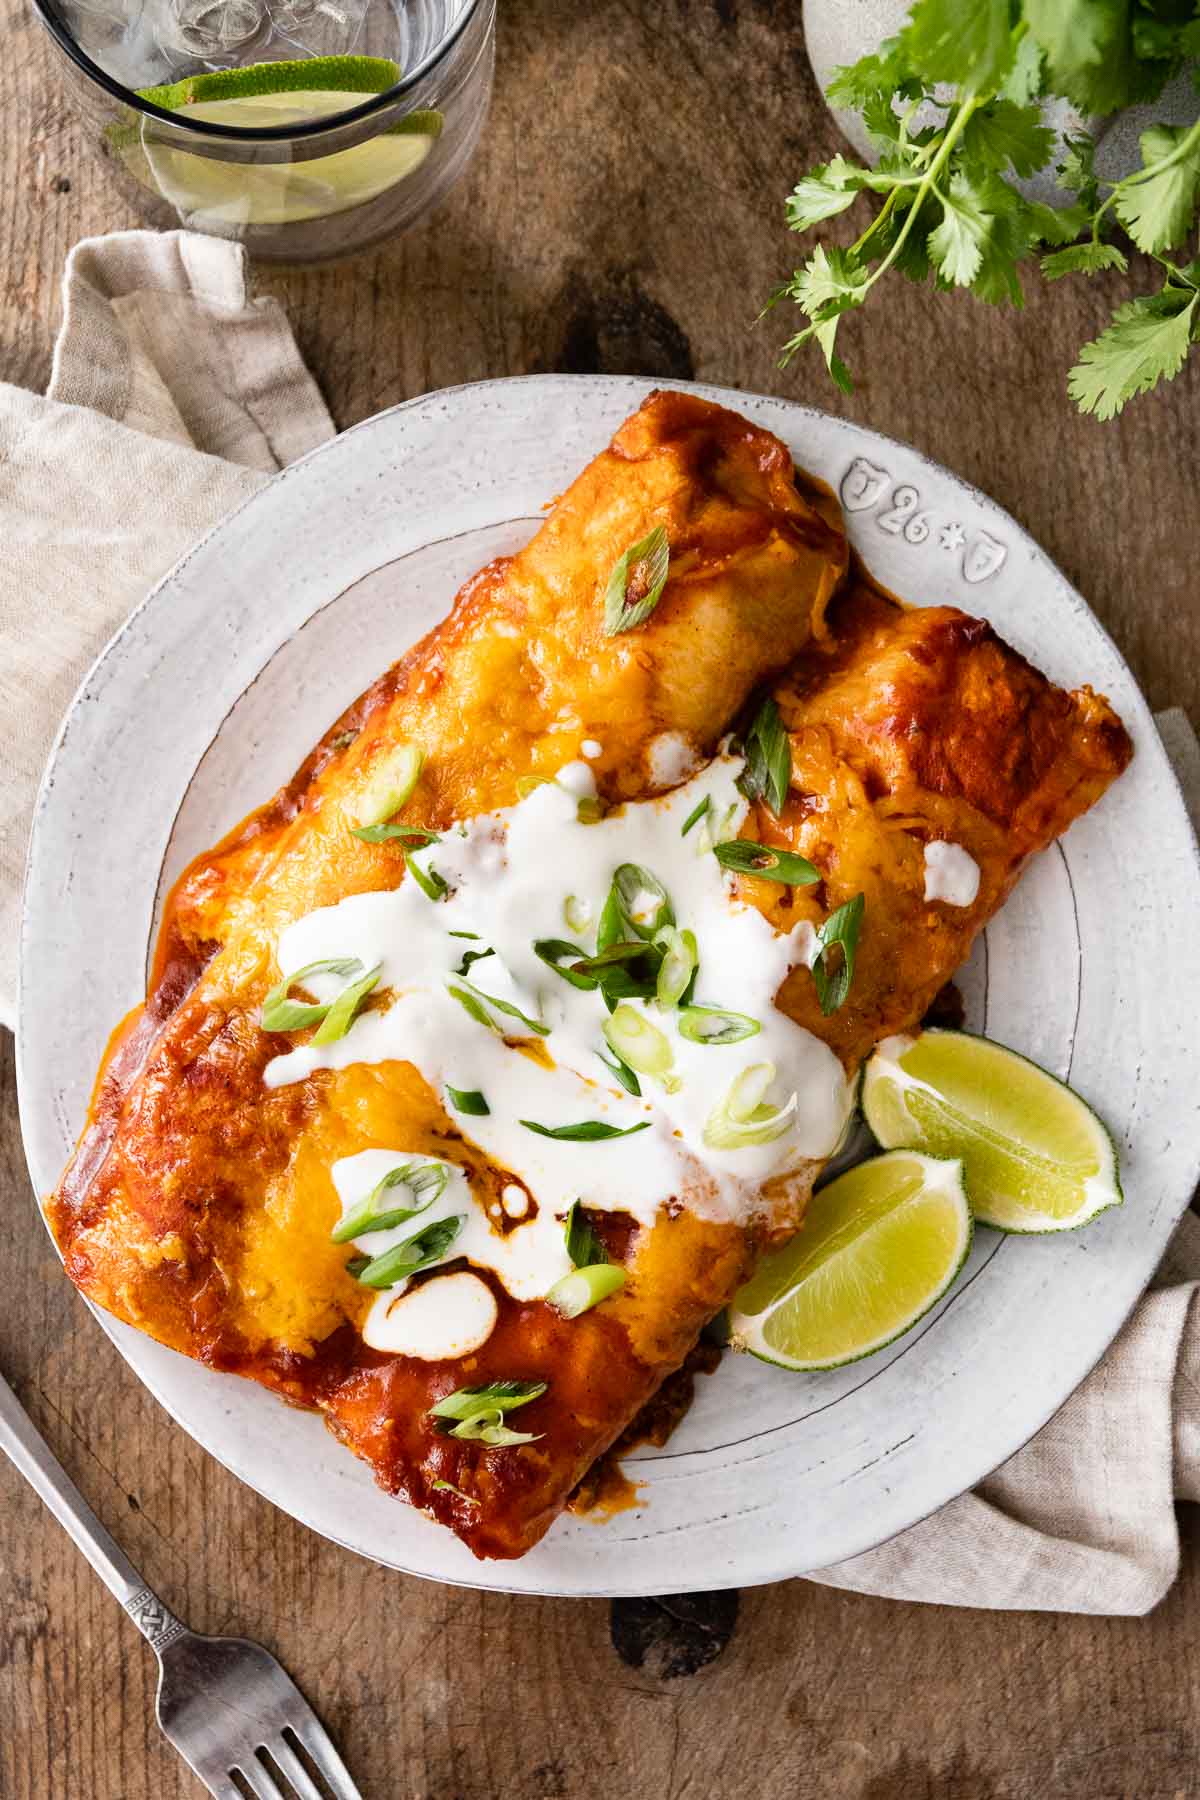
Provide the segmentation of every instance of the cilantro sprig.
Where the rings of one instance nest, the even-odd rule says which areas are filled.
[[[1133,397],[1176,375],[1200,336],[1200,258],[1170,257],[1194,234],[1200,203],[1200,120],[1189,127],[1154,124],[1140,136],[1141,167],[1116,183],[1097,177],[1091,138],[1068,138],[1056,180],[1072,198],[1060,209],[1026,199],[1015,183],[1049,165],[1057,141],[1042,119],[1040,100],[1058,94],[1084,113],[1104,114],[1157,97],[1168,78],[1200,60],[1200,14],[1184,0],[1136,0],[1120,7],[1107,0],[915,0],[905,30],[856,63],[837,71],[827,93],[831,106],[860,113],[880,158],[872,169],[839,155],[804,175],[787,200],[788,223],[805,233],[847,211],[865,196],[876,203],[873,218],[848,248],[821,242],[767,304],[792,299],[808,320],[783,348],[784,363],[810,340],[817,344],[837,385],[850,392],[852,379],[836,345],[841,322],[892,272],[945,289],[967,288],[985,302],[1023,305],[1020,269],[1036,257],[1047,279],[1129,267],[1118,233],[1159,264],[1162,286],[1119,305],[1108,327],[1082,349],[1067,388],[1082,411],[1109,419]]]

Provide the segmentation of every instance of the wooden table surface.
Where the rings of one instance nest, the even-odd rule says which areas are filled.
[[[956,1612],[841,1594],[799,1581],[746,1593],[730,1644],[698,1673],[675,1673],[661,1648],[636,1667],[614,1650],[607,1603],[512,1598],[430,1586],[377,1569],[318,1539],[237,1483],[165,1418],[68,1287],[34,1211],[19,1142],[10,1039],[0,1058],[0,1194],[5,1271],[0,1366],[96,1508],[167,1600],[200,1630],[243,1632],[273,1647],[317,1704],[371,1800],[561,1800],[565,1797],[913,1800],[1200,1795],[1200,1580],[1193,1513],[1185,1509],[1183,1574],[1166,1603],[1146,1621]],[[1200,724],[1200,608],[1196,579],[1199,368],[1106,426],[1079,418],[1064,395],[1065,369],[1125,284],[1033,283],[1023,315],[903,287],[880,316],[848,326],[859,389],[844,400],[809,360],[782,374],[774,360],[788,320],[752,323],[761,300],[797,256],[781,215],[790,182],[836,142],[804,59],[798,0],[501,0],[496,101],[478,162],[439,212],[405,239],[360,262],[324,272],[269,275],[341,427],[423,391],[487,376],[565,369],[692,377],[798,396],[913,442],[985,489],[1025,524],[1093,602],[1157,706],[1182,704]],[[0,1793],[8,1800],[170,1800],[200,1792],[153,1724],[153,1657],[24,1483],[0,1467]],[[22,0],[0,0],[0,377],[39,389],[47,378],[64,253],[77,238],[137,223],[66,106],[45,37]],[[673,1644],[685,1631],[666,1611],[648,1609]]]

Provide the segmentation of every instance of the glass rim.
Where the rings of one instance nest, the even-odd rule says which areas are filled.
[[[104,70],[79,45],[50,0],[33,0],[34,9],[58,45],[79,70],[115,99],[142,115],[204,138],[246,143],[280,142],[317,137],[331,129],[368,119],[411,90],[440,63],[486,0],[468,0],[448,32],[420,62],[387,90],[365,96],[362,102],[343,111],[281,129],[270,127],[245,127],[188,119],[185,111],[173,112],[145,99]]]

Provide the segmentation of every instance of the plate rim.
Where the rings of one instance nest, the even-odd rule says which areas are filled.
[[[365,431],[380,429],[388,419],[439,403],[453,404],[459,397],[529,385],[568,384],[610,394],[625,391],[633,405],[656,387],[694,393],[731,407],[754,401],[784,409],[789,418],[836,427],[852,445],[896,448],[908,462],[930,470],[1009,527],[1102,642],[1126,678],[1136,707],[1143,749],[1148,738],[1156,747],[1157,779],[1166,771],[1168,790],[1183,826],[1193,879],[1200,885],[1200,850],[1190,823],[1179,777],[1161,739],[1144,693],[1107,629],[1078,590],[1018,521],[974,484],[902,440],[787,397],[703,382],[661,381],[638,376],[535,374],[464,383],[420,395],[366,418],[295,461],[217,521],[166,571],[125,619],[88,668],[56,734],[37,795],[26,862],[19,940],[17,1008],[17,1089],[25,1144],[24,1120],[33,1106],[34,1075],[25,1058],[26,948],[39,833],[51,805],[57,767],[72,725],[100,669],[119,652],[123,639],[140,625],[146,612],[202,552],[239,517],[259,504],[275,505],[274,493],[299,471]],[[536,1580],[515,1585],[489,1578],[500,1571],[521,1568],[523,1563],[479,1565],[487,1581],[413,1568],[393,1557],[346,1541],[265,1490],[205,1439],[198,1438],[157,1385],[131,1358],[121,1338],[136,1331],[85,1301],[139,1381],[201,1447],[257,1493],[342,1547],[411,1576],[486,1590],[547,1594],[648,1593],[644,1584],[558,1587]],[[1131,1296],[1126,1309],[1064,1395],[1054,1398],[1027,1430],[1023,1415],[1019,1440],[968,1477],[954,1492],[965,1493],[1032,1439],[1064,1405],[1103,1356],[1154,1277],[1152,1268]],[[846,1561],[891,1540],[941,1508],[953,1494],[906,1516],[905,1521],[840,1554]],[[800,1575],[794,1554],[756,1572],[735,1574],[736,1585],[752,1585]],[[1200,1173],[1200,1143],[1192,1155],[1189,1193],[1178,1207],[1171,1203],[1172,1228],[1185,1209]],[[44,1227],[49,1230],[40,1202],[37,1173],[29,1163],[34,1199]]]

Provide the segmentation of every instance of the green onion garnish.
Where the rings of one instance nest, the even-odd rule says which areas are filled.
[[[429,899],[435,902],[443,899],[449,891],[449,886],[435,869],[423,869],[416,861],[412,852],[405,850],[404,859],[407,870]]]
[[[402,743],[379,759],[357,802],[357,828],[375,826],[392,817],[411,797],[420,775],[424,760],[423,751],[412,745]]]
[[[651,1121],[644,1121],[627,1128],[618,1128],[599,1121],[587,1121],[556,1127],[549,1127],[529,1119],[520,1119],[519,1123],[531,1131],[544,1137],[561,1141],[602,1141],[632,1135],[650,1127]]]
[[[467,939],[476,941],[480,941],[480,934],[464,930],[454,930],[448,931],[447,935],[459,939]]]
[[[372,825],[352,827],[353,835],[370,844],[378,844],[393,841],[403,842],[411,849],[420,849],[441,841],[440,834],[421,827],[397,823],[380,823]]]
[[[351,977],[362,970],[362,962],[355,958],[318,960],[305,966],[273,987],[265,997],[260,1017],[261,1029],[274,1032],[285,1032],[303,1028],[324,1019],[333,1003],[302,1003],[289,999],[292,986],[302,985],[311,977],[325,973]]]
[[[547,1382],[510,1380],[492,1383],[485,1386],[461,1388],[446,1396],[430,1409],[429,1416],[439,1421],[458,1421],[448,1428],[448,1434],[458,1439],[476,1439],[493,1446],[533,1441],[539,1435],[513,1432],[503,1424],[505,1414],[538,1398],[547,1390]]]
[[[556,1282],[546,1294],[546,1301],[564,1318],[573,1319],[600,1303],[623,1287],[626,1278],[624,1269],[610,1263],[579,1268]]]
[[[738,838],[714,845],[714,853],[722,867],[735,872],[753,875],[786,885],[809,885],[820,880],[820,871],[805,858],[799,855],[749,840]]]
[[[531,1032],[541,1036],[548,1036],[550,1028],[530,1018],[514,1005],[485,993],[467,979],[459,985],[452,982],[448,984],[448,991],[477,1022],[504,1036],[503,1028],[489,1015],[488,1008],[519,1021]]]
[[[763,701],[746,737],[746,764],[737,782],[738,789],[752,802],[762,800],[776,817],[781,814],[789,791],[791,775],[791,756],[790,741],[781,721],[777,705],[772,698]]]
[[[371,1288],[384,1289],[397,1285],[419,1270],[442,1260],[446,1251],[459,1234],[466,1220],[466,1215],[455,1215],[431,1223],[409,1238],[372,1259],[357,1277],[360,1284]]]
[[[775,1065],[769,1062],[749,1065],[739,1074],[722,1100],[709,1116],[703,1131],[704,1144],[717,1149],[737,1149],[771,1142],[785,1132],[797,1109],[798,1100],[794,1092],[782,1108],[774,1108],[765,1102],[765,1095],[776,1075]]]
[[[601,822],[605,815],[603,802],[597,796],[584,796],[577,801],[577,819],[580,824],[589,825]]]
[[[615,1076],[625,1090],[635,1097],[641,1097],[641,1088],[637,1076],[617,1054],[611,1059],[601,1051],[594,1052],[599,1059]]]
[[[482,1092],[475,1090],[459,1090],[447,1084],[446,1092],[451,1104],[455,1110],[462,1114],[478,1116],[486,1116],[490,1114],[490,1108]]]
[[[635,935],[649,942],[665,927],[675,925],[675,917],[668,894],[654,874],[643,866],[627,863],[619,866],[614,874],[610,902],[615,894],[619,914]],[[603,919],[596,947],[601,951],[616,939],[605,936]]]
[[[467,1502],[474,1505],[481,1504],[476,1498],[467,1494],[460,1488],[446,1480],[439,1478],[431,1482],[431,1489],[438,1491],[447,1491]]]
[[[698,968],[698,950],[696,938],[691,931],[668,926],[658,933],[654,943],[665,952],[659,969],[656,984],[656,997],[661,1007],[670,1008],[680,1003]]]
[[[686,819],[681,829],[681,836],[686,837],[691,830],[710,809],[712,804],[711,795],[705,794]]]
[[[564,903],[563,910],[564,918],[568,928],[577,933],[581,933],[587,930],[592,920],[592,908],[588,902],[574,895],[569,895]]]
[[[607,1263],[609,1259],[603,1245],[595,1233],[578,1200],[573,1201],[564,1221],[564,1238],[568,1256],[576,1269]]]
[[[819,953],[812,967],[812,973],[823,1015],[828,1016],[840,1008],[846,999],[853,979],[858,940],[865,909],[865,896],[861,893],[831,913],[818,930]],[[842,952],[840,965],[830,976],[826,960],[827,954],[840,944]]]
[[[638,1073],[663,1079],[669,1075],[674,1059],[670,1041],[665,1034],[628,1003],[620,1003],[601,1027],[607,1042],[621,1060]]]
[[[584,991],[594,990],[598,984],[596,977],[583,971],[584,951],[577,945],[565,940],[549,938],[534,941],[532,947],[536,955],[560,977],[575,987]],[[569,958],[571,962],[570,966],[564,968],[563,963]]]
[[[761,1024],[750,1016],[717,1007],[689,1005],[681,1008],[677,1022],[680,1035],[689,1041],[705,1046],[722,1046],[735,1043],[758,1034],[761,1030]]]
[[[491,947],[481,951],[469,950],[464,953],[454,972],[461,976],[467,975],[472,965],[477,961],[485,960],[495,954]]]
[[[378,983],[383,965],[378,963],[374,968],[341,992],[329,1008],[324,1019],[313,1036],[312,1045],[320,1046],[337,1041],[346,1036],[366,998]]]
[[[446,1164],[409,1162],[392,1170],[381,1179],[364,1200],[351,1210],[332,1232],[331,1240],[338,1244],[351,1241],[360,1236],[392,1228],[427,1209],[444,1192],[451,1171]],[[405,1186],[420,1204],[402,1208],[382,1209],[382,1200],[395,1186]]]
[[[604,600],[605,630],[611,636],[638,627],[650,616],[660,599],[668,577],[670,556],[668,534],[661,524],[626,550],[614,566],[608,582]]]

